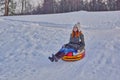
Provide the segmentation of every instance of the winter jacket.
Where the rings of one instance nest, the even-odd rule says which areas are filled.
[[[65,44],[65,48],[72,48],[76,50],[80,50],[84,49],[85,45],[84,39],[84,35],[81,33],[79,37],[72,37],[72,33],[70,36],[70,39],[68,44]]]

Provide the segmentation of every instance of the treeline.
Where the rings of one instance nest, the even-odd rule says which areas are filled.
[[[86,11],[109,11],[120,10],[120,0],[63,0],[59,1],[53,0],[44,0],[43,6],[42,7],[38,6],[33,12],[33,14],[41,14],[56,13],[61,13],[75,11],[85,10]]]
[[[30,0],[0,0],[0,13],[3,13],[4,16],[13,15],[17,15],[28,14],[32,12],[34,8],[33,9],[34,5],[33,7],[34,4],[30,3]]]
[[[43,2],[39,2],[39,5],[38,6],[34,6],[34,4],[29,1],[31,0],[20,0],[17,2],[14,1],[16,0],[0,0],[0,7],[3,6],[2,8],[0,10],[1,11],[5,14],[3,15],[13,15],[17,14],[15,15],[22,14],[45,14],[60,13],[68,12],[77,11],[83,10],[88,11],[111,11],[120,10],[120,0],[43,0]],[[17,7],[19,6],[19,10],[17,10]],[[6,5],[4,6],[2,5]],[[19,5],[18,4],[19,2]]]

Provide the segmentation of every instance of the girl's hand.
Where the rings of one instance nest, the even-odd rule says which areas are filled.
[[[76,51],[79,53],[82,51],[78,50]]]

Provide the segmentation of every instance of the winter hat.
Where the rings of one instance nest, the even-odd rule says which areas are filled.
[[[79,31],[81,31],[81,29],[80,22],[79,22],[75,24],[74,27],[78,27]]]

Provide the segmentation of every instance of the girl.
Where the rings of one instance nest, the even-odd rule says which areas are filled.
[[[83,48],[84,50],[85,44],[84,39],[84,35],[82,33],[80,29],[80,23],[78,23],[74,25],[72,32],[70,36],[70,38],[69,43],[64,45],[55,55],[53,53],[51,58],[50,56],[49,58],[51,62],[55,61],[56,62],[68,53],[70,52],[74,52],[75,53],[80,52]]]

